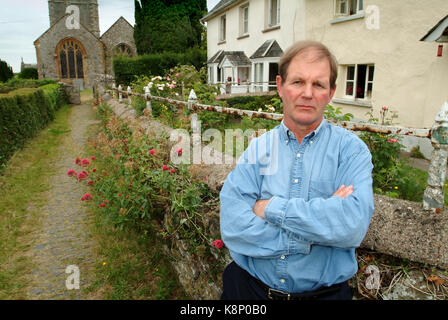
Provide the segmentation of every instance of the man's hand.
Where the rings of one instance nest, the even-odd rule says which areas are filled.
[[[347,187],[344,185],[342,185],[332,196],[332,197],[336,196],[341,198],[344,199],[349,196],[349,195],[353,193],[353,186],[351,185]]]
[[[265,214],[264,214],[266,206],[267,206],[270,200],[271,199],[266,199],[264,200],[257,200],[253,208],[253,212],[258,216],[263,219],[265,218]],[[353,186],[351,185],[347,187],[343,185],[331,196],[336,196],[341,198],[344,199],[353,193]]]
[[[268,200],[257,200],[253,208],[253,212],[259,217],[264,219],[265,217],[264,211],[270,200],[271,199],[266,199]]]

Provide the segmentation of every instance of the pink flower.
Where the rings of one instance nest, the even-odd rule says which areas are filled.
[[[93,186],[94,184],[95,183],[91,180],[90,179],[87,183],[87,185],[89,185]]]
[[[398,141],[398,139],[392,138],[390,140],[389,138],[387,142],[390,143],[397,143]]]
[[[181,156],[183,151],[182,148],[178,148],[177,150],[176,148],[176,154],[177,152],[178,156]]]
[[[95,168],[94,167],[92,171],[95,172],[98,170]]]
[[[178,77],[180,75],[177,73],[176,72],[175,77]]]
[[[383,111],[386,111],[387,109],[386,105],[385,107],[384,105],[382,108]]]
[[[81,165],[84,167],[90,165],[90,161],[87,159],[85,158],[81,160]]]
[[[148,152],[152,155],[154,155],[156,153],[155,149],[152,149]]]
[[[170,174],[175,173],[175,170],[173,169],[171,170],[170,170],[169,174],[170,172]]]
[[[106,204],[104,202],[99,205],[101,207],[106,207]]]
[[[169,170],[169,167],[167,165],[163,165],[162,170],[165,171]]]
[[[96,160],[96,157],[94,156],[89,157],[92,159],[90,160]]]
[[[126,199],[129,199],[129,195],[126,195]]]
[[[93,196],[91,194],[87,193],[81,198],[82,201],[87,200],[93,199]]]
[[[75,163],[76,164],[80,165],[81,164],[81,160],[78,158],[76,158]]]
[[[120,193],[118,193],[118,197],[121,197],[122,194]]]
[[[215,248],[219,249],[223,247],[223,241],[221,240],[214,240],[212,243],[212,244]]]
[[[87,177],[87,173],[86,175],[85,171],[81,172],[78,174],[78,182],[79,182],[86,179]]]
[[[70,177],[77,176],[77,172],[75,170],[71,169],[69,171],[68,169],[67,175]]]
[[[206,181],[208,179],[205,177],[204,176],[203,181]]]

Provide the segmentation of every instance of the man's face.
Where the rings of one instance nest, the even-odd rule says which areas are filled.
[[[331,71],[328,59],[316,59],[317,54],[315,50],[311,48],[295,56],[291,61],[288,68],[286,80],[277,75],[277,85],[279,94],[283,102],[284,121],[286,126],[292,130],[302,130],[311,131],[318,127],[322,119],[326,105],[330,102],[335,92],[335,88],[330,89],[330,75]]]

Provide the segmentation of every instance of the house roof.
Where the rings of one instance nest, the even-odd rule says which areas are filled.
[[[251,65],[251,61],[250,60],[245,54],[243,51],[226,51],[220,50],[211,58],[207,61],[207,64],[212,64],[216,63],[220,64],[226,57],[232,65],[237,66],[246,66]]]
[[[209,20],[215,16],[219,14],[234,4],[240,2],[244,1],[242,0],[220,0],[222,1],[218,2],[216,6],[211,10],[203,17],[199,20],[202,22],[205,22]]]
[[[435,42],[448,42],[448,15],[447,15],[434,26],[420,41]]]
[[[283,51],[279,45],[276,40],[267,40],[260,46],[250,58],[251,59],[263,58],[270,57],[278,57],[282,56],[283,52]]]

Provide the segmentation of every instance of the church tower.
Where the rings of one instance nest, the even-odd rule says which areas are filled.
[[[97,37],[100,37],[99,23],[98,4],[98,0],[48,0],[49,13],[50,23],[50,27],[54,25],[59,19],[68,13],[71,14],[72,12],[67,12],[67,7],[72,6],[76,6],[79,10],[80,23],[90,31]]]

